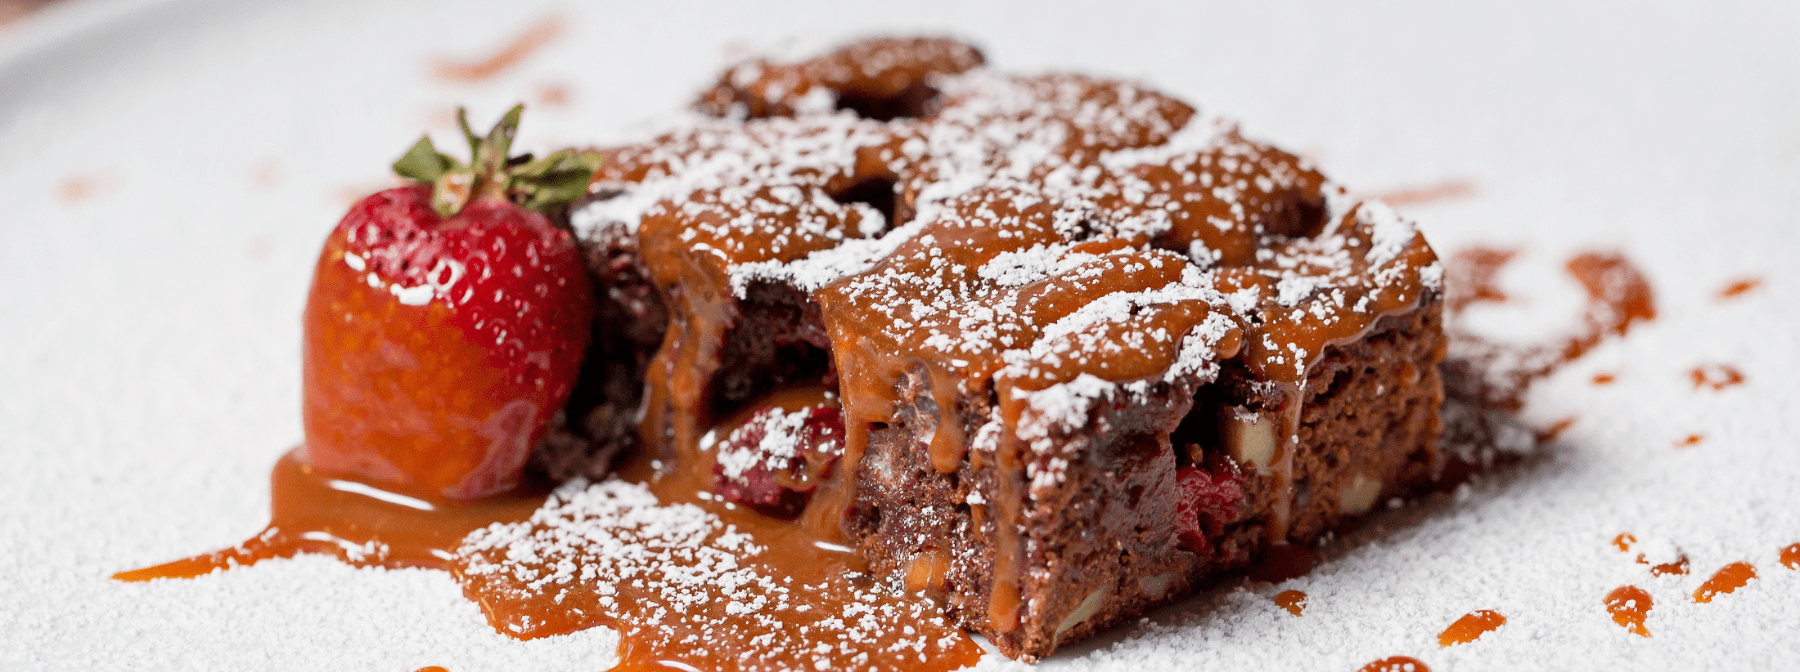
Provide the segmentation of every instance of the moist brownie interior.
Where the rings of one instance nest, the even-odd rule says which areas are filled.
[[[696,116],[647,141],[611,148],[588,198],[568,215],[585,248],[601,302],[584,381],[535,464],[556,478],[602,475],[622,452],[645,451],[663,464],[715,460],[714,442],[779,392],[842,411],[841,462],[799,515],[800,523],[859,552],[876,578],[939,595],[950,617],[1014,657],[1031,661],[1249,565],[1277,545],[1306,545],[1341,521],[1427,484],[1437,469],[1442,356],[1441,266],[1421,235],[1384,204],[1356,199],[1296,156],[1240,136],[1235,126],[1139,83],[1073,74],[1012,75],[989,70],[977,49],[946,38],[875,38],[801,61],[751,60],[728,69],[695,105]]]

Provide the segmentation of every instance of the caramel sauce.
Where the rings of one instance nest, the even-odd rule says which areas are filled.
[[[271,522],[263,532],[232,548],[114,575],[118,581],[144,581],[161,578],[189,578],[220,570],[303,553],[329,554],[355,566],[449,568],[458,545],[467,533],[495,522],[523,520],[541,505],[550,489],[543,483],[530,483],[502,496],[480,500],[456,500],[399,494],[348,476],[328,474],[309,465],[298,448],[282,455],[271,474]]]
[[[1423,662],[1409,656],[1393,656],[1371,662],[1360,668],[1357,672],[1430,672],[1430,668]]]
[[[1680,441],[1676,443],[1677,447],[1689,447],[1694,446],[1700,443],[1704,440],[1704,434],[1695,433],[1686,436]]]
[[[950,566],[950,559],[946,553],[940,550],[931,550],[920,553],[910,562],[904,579],[906,589],[912,591],[932,591],[941,589]]]
[[[495,53],[485,58],[471,62],[440,58],[434,59],[432,63],[433,72],[440,78],[454,82],[471,83],[488,79],[515,65],[538,50],[562,33],[562,22],[559,16],[550,16],[537,21]]]
[[[1681,555],[1674,561],[1654,565],[1650,568],[1650,572],[1653,576],[1676,575],[1685,575],[1689,573],[1690,562],[1686,555]],[[1637,559],[1638,564],[1650,564],[1642,554]]]
[[[645,486],[662,507],[694,506],[720,521],[724,530],[745,534],[762,552],[738,555],[735,560],[761,580],[721,589],[683,584],[683,568],[693,563],[698,574],[707,561],[676,553],[660,563],[678,567],[673,570],[606,562],[606,557],[564,556],[596,574],[591,579],[543,588],[524,587],[510,570],[485,573],[471,571],[481,563],[506,556],[509,547],[479,548],[460,560],[455,570],[470,597],[481,603],[495,629],[523,640],[572,632],[602,624],[620,631],[620,669],[649,669],[657,666],[707,670],[794,669],[951,670],[975,663],[982,651],[961,629],[941,618],[939,607],[921,594],[881,591],[853,550],[822,538],[803,522],[776,519],[710,496],[714,481],[711,457],[700,452],[660,466],[640,457],[621,467],[619,479]],[[823,402],[822,390],[793,390],[771,397],[769,404],[795,410]],[[548,554],[518,567],[552,573],[560,559]],[[747,410],[712,429],[721,436],[748,416]],[[808,513],[835,500],[815,496]],[[716,537],[692,548],[711,548],[719,543]],[[847,630],[842,621],[859,622],[863,625]],[[734,581],[753,574],[738,573],[725,580]]]
[[[1747,584],[1750,579],[1758,578],[1754,567],[1748,563],[1739,561],[1725,565],[1692,593],[1696,603],[1709,603],[1716,595],[1731,593]]]
[[[1657,315],[1653,290],[1644,274],[1621,255],[1614,253],[1591,252],[1576,256],[1567,262],[1566,269],[1584,288],[1589,297],[1588,333],[1569,342],[1564,349],[1564,362],[1576,359],[1609,336],[1624,336],[1633,324],[1653,320]]]
[[[1689,570],[1689,558],[1684,554],[1679,554],[1676,560],[1666,563],[1657,564],[1651,567],[1649,571],[1653,576],[1676,575],[1686,575]],[[1621,552],[1629,552],[1633,545],[1637,543],[1637,538],[1629,533],[1622,533],[1613,539],[1612,545]],[[1639,553],[1635,559],[1635,563],[1647,565],[1651,564],[1645,554]]]
[[[1592,380],[1593,384],[1598,385],[1608,385],[1613,383],[1616,379],[1615,374],[1605,373],[1601,373],[1594,376]]]
[[[1695,367],[1689,372],[1689,376],[1696,389],[1709,388],[1716,391],[1741,384],[1744,380],[1744,376],[1737,368],[1723,364],[1711,364]]]
[[[1496,278],[1500,270],[1518,254],[1517,249],[1474,247],[1460,250],[1452,256],[1447,267],[1448,276],[1446,283],[1450,293],[1446,306],[1452,313],[1459,312],[1474,303],[1507,301],[1508,297],[1497,285]]]
[[[1442,201],[1470,197],[1476,193],[1475,185],[1472,181],[1458,179],[1419,187],[1394,190],[1378,194],[1376,198],[1396,206],[1422,205]]]
[[[1614,589],[1607,594],[1604,601],[1607,609],[1616,623],[1631,633],[1644,637],[1652,636],[1645,627],[1645,621],[1653,603],[1651,596],[1639,587],[1628,585]]]
[[[1734,281],[1719,291],[1717,297],[1721,300],[1733,299],[1759,288],[1764,282],[1759,278],[1749,277]]]
[[[1796,570],[1800,570],[1800,543],[1795,543],[1781,549],[1779,559],[1780,563],[1788,569]]]
[[[646,669],[686,665],[688,669],[731,670],[811,668],[823,660],[833,669],[849,668],[928,671],[956,669],[978,661],[982,651],[965,633],[936,615],[939,608],[921,595],[878,591],[850,549],[822,540],[799,524],[770,517],[712,498],[711,460],[687,460],[684,467],[664,474],[642,458],[622,467],[621,478],[646,485],[662,506],[695,505],[764,548],[760,554],[744,560],[769,579],[769,596],[784,594],[792,605],[777,628],[757,627],[699,587],[680,598],[701,600],[699,610],[712,618],[693,618],[693,606],[671,603],[667,585],[631,576],[596,575],[557,591],[522,591],[490,575],[472,574],[466,535],[491,524],[526,521],[544,504],[549,489],[539,484],[494,499],[426,501],[385,491],[358,481],[328,476],[304,463],[297,449],[279,460],[272,477],[272,522],[263,533],[231,549],[114,575],[124,581],[190,577],[302,552],[331,554],[355,566],[448,568],[499,632],[524,640],[606,625],[621,631],[620,669]],[[908,616],[885,620],[862,641],[843,641],[844,631],[826,622],[884,610]],[[818,391],[773,396],[774,405],[800,407],[818,402]],[[544,559],[524,566],[531,571],[553,573],[557,567]],[[830,654],[818,655],[820,644],[830,644]],[[742,652],[756,652],[755,659],[736,658]],[[694,646],[695,637],[707,642],[707,647]]]
[[[1464,615],[1444,630],[1439,636],[1440,647],[1447,647],[1472,642],[1505,624],[1507,620],[1502,614],[1491,610],[1477,610]]]
[[[1303,611],[1307,605],[1307,594],[1297,590],[1285,590],[1275,595],[1274,602],[1294,616],[1298,617],[1303,615]]]
[[[1608,339],[1625,336],[1634,325],[1655,319],[1655,293],[1644,274],[1620,254],[1588,251],[1568,260],[1565,270],[1582,285],[1588,300],[1581,328],[1573,335],[1558,341],[1523,348],[1488,341],[1475,334],[1460,330],[1454,318],[1447,327],[1467,352],[1452,366],[1469,366],[1489,373],[1463,383],[1464,389],[1447,388],[1454,402],[1471,404],[1486,412],[1516,412],[1524,404],[1524,394],[1534,382],[1552,375]],[[1494,276],[1517,252],[1513,250],[1476,248],[1456,253],[1447,269],[1447,309],[1453,318],[1475,303],[1506,300],[1492,284]],[[1472,427],[1469,431],[1493,431]]]
[[[414,671],[417,672],[449,672],[447,669],[441,666],[427,666]]]
[[[1611,543],[1619,552],[1628,552],[1631,548],[1633,544],[1637,543],[1637,538],[1632,533],[1621,533],[1614,538]]]

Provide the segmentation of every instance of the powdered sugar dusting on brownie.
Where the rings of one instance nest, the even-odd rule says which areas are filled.
[[[735,187],[809,186],[817,188],[852,175],[860,153],[890,140],[880,124],[859,119],[849,112],[741,122],[702,118],[683,118],[653,138],[605,151],[607,159],[590,190],[599,197],[572,213],[571,218],[578,235],[589,236],[606,224],[619,223],[635,231],[645,213],[661,203],[687,201],[693,193]]]

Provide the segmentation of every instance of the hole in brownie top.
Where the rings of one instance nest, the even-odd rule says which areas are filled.
[[[878,212],[883,216],[887,228],[891,228],[899,224],[895,219],[898,201],[897,182],[893,178],[876,176],[861,180],[842,190],[827,194],[834,200],[843,205],[854,207],[855,203],[866,205]]]
[[[938,90],[921,82],[916,82],[894,95],[871,95],[860,92],[839,90],[836,105],[837,110],[849,110],[863,118],[879,121],[890,121],[903,118],[920,118],[929,116],[939,101],[941,94]]]

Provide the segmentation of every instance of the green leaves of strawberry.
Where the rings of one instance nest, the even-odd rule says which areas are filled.
[[[603,158],[598,152],[564,149],[535,160],[528,154],[516,157],[508,156],[523,110],[522,103],[509,110],[485,137],[476,136],[467,120],[466,109],[459,108],[457,114],[459,124],[471,148],[471,159],[468,164],[437,151],[428,135],[423,137],[391,167],[398,175],[433,185],[431,207],[444,217],[454,216],[471,202],[482,199],[504,200],[541,212],[552,206],[574,200],[584,193]]]

